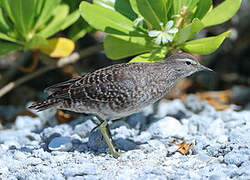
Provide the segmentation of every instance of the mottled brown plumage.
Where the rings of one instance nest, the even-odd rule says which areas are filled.
[[[198,71],[208,69],[198,63],[194,57],[186,53],[178,53],[171,56],[167,59],[160,62],[152,63],[139,63],[141,62],[119,64],[107,67],[71,80],[57,84],[56,84],[45,89],[49,96],[46,101],[32,105],[31,108],[39,110],[43,110],[54,106],[58,108],[77,112],[97,115],[104,120],[112,120],[127,116],[139,111],[146,106],[155,102],[164,96],[173,86],[177,81]]]

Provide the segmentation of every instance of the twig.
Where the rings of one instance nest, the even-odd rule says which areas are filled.
[[[38,70],[32,73],[28,74],[17,80],[9,83],[2,88],[0,90],[0,98],[2,97],[13,89],[26,82],[45,73],[46,72],[59,68],[69,64],[75,63],[81,59],[104,49],[102,44],[98,44],[98,45],[90,47],[80,51],[79,53],[77,52],[72,53],[70,56],[63,58],[60,59],[56,62],[58,63],[51,63],[45,67],[41,68]]]

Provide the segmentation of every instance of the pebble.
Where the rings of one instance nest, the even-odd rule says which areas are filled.
[[[21,129],[32,130],[41,129],[43,125],[41,119],[37,117],[35,118],[28,116],[18,116],[15,122],[15,128],[21,130]]]
[[[78,134],[79,136],[83,138],[88,137],[88,136],[92,129],[96,127],[97,125],[93,123],[93,121],[89,119],[84,122],[80,124],[77,124],[74,129],[74,132]]]
[[[158,110],[156,114],[156,116],[160,117],[161,118],[162,118],[166,116],[171,116],[176,115],[181,112],[185,112],[187,111],[184,105],[180,99],[176,99],[172,101],[168,101],[164,100],[160,101],[160,102],[158,106]]]
[[[250,161],[249,160],[249,155],[244,154],[241,152],[238,153],[234,152],[231,152],[227,153],[224,157],[224,159],[225,163],[229,164],[233,164],[237,166],[239,166],[244,162]]]
[[[194,95],[191,95],[187,96],[187,97],[184,102],[185,107],[195,113],[199,113],[199,112],[203,111],[204,107],[205,109],[206,103],[207,102],[201,101]]]
[[[187,131],[183,125],[176,119],[172,117],[166,117],[150,125],[149,129],[148,127],[148,133],[149,131],[152,135],[153,136],[157,136],[162,138],[166,138],[172,136],[174,136],[183,137],[187,135]]]
[[[99,153],[109,152],[108,146],[105,141],[99,129],[94,130],[96,131],[91,131],[88,139],[88,146],[90,149]]]
[[[72,145],[71,138],[69,137],[54,137],[56,138],[52,139],[48,145],[48,149],[52,151],[68,151],[72,149]]]
[[[141,129],[145,129],[146,127],[146,116],[144,116],[142,112],[138,113],[132,115],[127,118],[127,122],[131,128],[137,129],[137,130]]]

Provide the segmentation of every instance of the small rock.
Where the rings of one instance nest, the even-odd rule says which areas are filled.
[[[146,106],[148,107],[143,108],[142,112],[143,114],[143,116],[148,117],[146,116],[150,116],[149,115],[154,113],[154,105],[152,104],[150,105]]]
[[[158,106],[158,110],[156,114],[158,117],[162,118],[168,115],[169,116],[173,116],[180,115],[180,112],[183,112],[185,114],[184,112],[188,112],[187,111],[184,105],[180,99],[176,99],[172,101],[168,101],[164,100],[160,101],[160,102]]]
[[[184,104],[186,107],[188,109],[195,113],[199,113],[200,112],[203,110],[205,106],[205,102],[201,102],[195,95],[190,95],[185,99]]]
[[[130,126],[131,128],[138,129],[138,130],[141,129],[145,129],[146,127],[146,118],[141,111],[140,113],[138,113],[131,115],[127,118],[127,122]]]
[[[201,151],[201,153],[200,151],[197,157],[200,161],[209,162],[207,161],[211,160],[211,157],[206,154],[205,153]]]
[[[142,151],[146,153],[156,151],[154,150],[165,151],[166,153],[166,148],[165,143],[164,145],[161,141],[157,140],[150,140],[145,144],[140,145],[140,148],[144,150]]]
[[[73,128],[77,125],[81,124],[89,120],[92,120],[93,118],[93,116],[87,116],[81,115],[77,117],[77,118],[70,122],[70,124]]]
[[[67,177],[74,177],[76,176],[85,177],[87,175],[95,175],[97,172],[98,168],[96,164],[86,162],[83,164],[76,164],[72,166],[73,165],[69,165],[65,167],[63,171],[64,171],[63,174]],[[84,179],[86,178],[82,178]]]
[[[37,117],[35,118],[28,116],[18,116],[15,122],[15,127],[16,129],[25,130],[23,129],[29,130],[33,130],[42,128],[43,125],[41,119]]]
[[[126,151],[133,150],[137,148],[137,144],[130,140],[120,138],[116,140],[115,139],[115,144],[118,149]]]
[[[224,123],[221,119],[217,119],[213,121],[209,124],[208,130],[207,128],[207,133],[212,137],[214,138],[218,138],[224,135],[225,135]]]
[[[53,151],[67,151],[71,150],[72,146],[73,146],[71,140],[71,138],[69,137],[54,137],[56,138],[52,139],[48,146],[49,149]]]
[[[209,180],[221,180],[225,179],[225,176],[215,175],[211,175],[210,177],[209,175]]]
[[[51,134],[46,140],[45,138],[45,143],[49,144],[53,139],[57,137],[61,137],[61,134],[57,133],[55,133]]]
[[[42,164],[43,162],[40,158],[30,157],[25,160],[25,161],[27,165],[30,165],[35,166],[39,164]]]
[[[96,123],[95,125],[92,120],[89,119],[84,122],[75,126],[74,131],[76,133],[81,137],[83,138],[88,137],[88,136],[92,129],[96,127]]]
[[[179,121],[174,118],[170,117],[166,117],[156,122],[151,125],[150,126],[147,131],[151,133],[154,136],[159,136],[163,138],[165,138],[171,136],[176,136],[183,137],[187,135],[187,131],[184,127]]]
[[[129,124],[126,124],[128,123],[124,121],[124,119],[120,120],[117,120],[113,121],[110,125],[110,129],[114,129],[118,128],[122,126],[124,126],[128,128],[130,128]]]
[[[105,141],[105,140],[102,135],[99,129],[94,130],[96,131],[91,131],[89,136],[88,143],[88,147],[91,149],[100,153],[108,152],[108,146]]]
[[[244,162],[248,161],[249,159],[250,158],[246,155],[241,153],[232,152],[227,153],[224,157],[224,161],[228,164],[233,164],[237,166],[239,166]]]
[[[237,104],[245,104],[246,102],[250,102],[250,88],[245,86],[233,86],[231,95],[232,101],[233,102]]]
[[[148,142],[151,138],[152,137],[151,133],[150,133],[146,131],[143,131],[140,133],[141,134],[137,136],[133,139],[137,142],[144,143]]]
[[[19,151],[15,151],[13,157],[14,159],[22,161],[25,161],[26,159],[27,158],[25,153]]]
[[[42,140],[46,142],[50,137],[51,135],[57,133],[63,136],[71,136],[72,132],[72,127],[67,124],[61,124],[63,125],[59,125],[54,127],[49,127],[44,129],[41,134]]]
[[[111,131],[113,135],[112,137],[116,139],[120,138],[125,139],[131,138],[137,135],[139,131],[134,129],[127,128],[126,126],[120,126],[119,128],[113,129]]]

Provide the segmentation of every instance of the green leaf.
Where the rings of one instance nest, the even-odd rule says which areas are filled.
[[[57,32],[61,30],[61,28],[64,24],[65,19],[67,16],[69,12],[69,6],[67,5],[59,5],[55,10],[53,14],[54,14],[54,16],[51,22],[49,23],[47,27],[38,33],[38,34],[47,38],[51,36]]]
[[[48,41],[42,36],[37,35],[33,36],[26,44],[25,42],[25,49],[33,49],[39,46],[44,46],[48,45]]]
[[[241,3],[241,0],[225,0],[224,2],[220,4],[211,11],[205,15],[205,16],[202,20],[202,21],[205,26],[206,27],[215,25],[220,24],[227,21],[227,20],[231,19],[232,16],[237,12],[240,7]]]
[[[0,31],[2,32],[6,32],[10,31],[11,27],[11,25],[4,13],[2,8],[0,6]]]
[[[40,11],[40,13],[37,20],[36,21],[36,25],[35,23],[34,29],[36,29],[40,27],[40,26],[45,24],[51,17],[54,11],[61,1],[62,0],[42,0],[44,1]],[[37,11],[39,12],[38,9]],[[39,1],[41,0],[37,0]]]
[[[179,31],[176,35],[174,39],[174,42],[172,42],[176,45],[182,44],[183,43],[190,39],[192,39],[198,32],[204,28],[204,26],[202,22],[197,18],[193,19],[192,23],[188,25],[184,28]]]
[[[186,12],[189,12],[193,10],[196,5],[199,1],[199,0],[174,0],[173,3],[173,9],[174,15],[176,15],[180,14],[181,10],[186,6],[187,8]],[[205,0],[200,0],[202,1],[203,1]]]
[[[82,0],[63,0],[62,4],[63,3],[67,3],[65,4],[69,5],[70,9],[70,12],[73,12],[79,9],[79,6]]]
[[[137,14],[140,15],[140,13],[137,6],[137,1],[135,0],[129,0],[132,10]]]
[[[12,43],[2,42],[0,42],[0,56],[2,56],[17,50],[19,50],[23,47],[22,46]]]
[[[93,0],[93,4],[99,5],[103,7],[108,8],[112,10],[115,10],[114,5],[115,7],[115,1],[113,0]]]
[[[3,7],[19,32],[26,40],[28,37],[28,35],[32,27],[34,20],[36,9],[36,0],[2,0],[2,3]]]
[[[93,27],[97,29],[105,32],[111,34],[124,35],[128,35],[141,36],[140,32],[136,32],[133,26],[133,22],[119,13],[110,9],[97,5],[88,3],[83,1],[80,5],[80,12],[83,18]]]
[[[164,59],[167,53],[168,49],[165,45],[164,47],[160,49],[152,50],[151,52],[139,55],[133,58],[130,62],[130,63],[133,62],[142,62],[153,63],[157,61],[160,61]]]
[[[80,16],[80,14],[78,10],[75,11],[70,14],[64,19],[64,23],[61,25],[60,30],[63,30],[67,28],[78,20]]]
[[[76,41],[84,36],[85,34],[91,32],[93,28],[89,26],[87,22],[82,18],[80,19],[76,22],[76,23],[72,25],[68,34],[68,36],[71,40]]]
[[[160,30],[161,28],[160,23],[164,23],[165,24],[167,20],[166,19],[166,10],[167,12],[166,5],[166,0],[153,0],[155,1],[149,0],[135,0],[136,2],[137,8],[139,12],[144,18],[147,22],[151,24],[153,29],[157,29]]]
[[[167,0],[166,7],[166,14],[165,15],[167,20],[168,18],[168,16],[172,16],[173,14],[172,15],[170,11],[173,4],[173,0]],[[170,17],[169,19],[171,19]]]
[[[107,56],[112,59],[118,59],[131,56],[142,53],[147,52],[151,50],[159,48],[160,47],[155,47],[154,45],[149,38],[137,37],[122,36],[114,35],[109,35],[105,38],[104,43],[104,48]]]
[[[133,21],[134,20],[138,17],[137,16],[135,12],[133,11],[131,6],[128,0],[115,0],[117,1],[111,0],[94,0],[93,3],[99,5],[103,7],[108,8],[112,10],[116,11]]]
[[[189,0],[185,0],[184,2],[184,6],[187,6],[188,7],[187,12],[191,12],[200,0]],[[205,1],[203,0],[201,0],[201,1]]]
[[[0,39],[7,40],[8,41],[15,42],[17,42],[15,43],[20,42],[14,38],[13,38],[9,36],[4,33],[1,33],[0,31]]]
[[[210,8],[212,4],[212,0],[200,0],[197,6],[197,8],[194,14],[194,18],[199,18],[200,20],[206,15]]]
[[[217,36],[204,38],[191,41],[185,43],[180,46],[183,50],[193,53],[202,54],[209,54],[215,51],[222,43],[226,37],[230,37],[231,33],[231,30],[229,30]]]
[[[39,16],[43,7],[43,3],[44,5],[45,0],[38,0],[36,6],[36,16]]]

